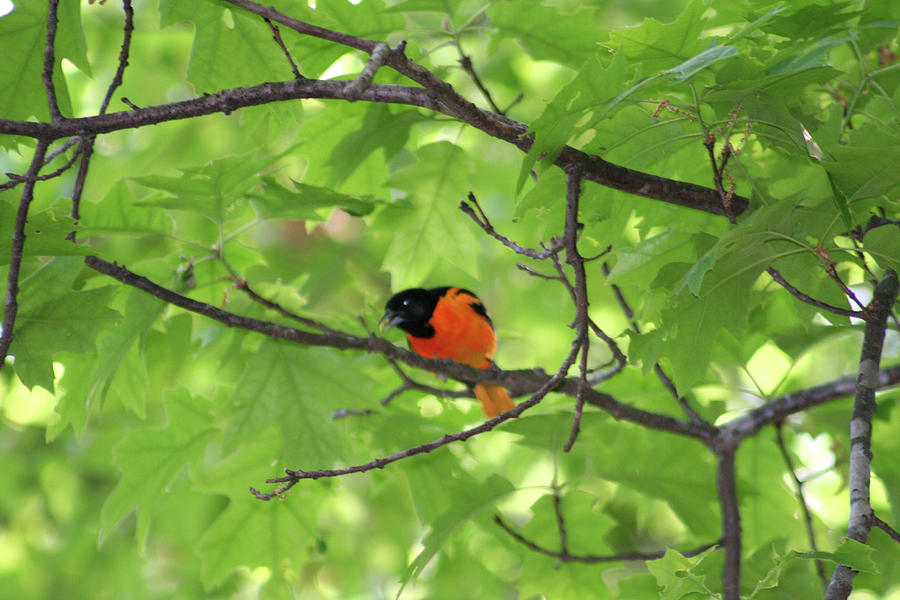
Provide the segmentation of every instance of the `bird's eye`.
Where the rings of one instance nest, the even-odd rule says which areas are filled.
[[[408,306],[410,304],[410,300],[408,299],[404,299],[402,303],[404,307],[405,306]]]

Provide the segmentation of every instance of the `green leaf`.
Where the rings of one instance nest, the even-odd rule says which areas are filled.
[[[466,220],[462,218],[458,207],[468,191],[471,163],[465,152],[459,147],[448,142],[438,142],[420,148],[416,154],[417,161],[396,172],[391,180],[391,185],[408,191],[412,208],[393,208],[381,214],[381,218],[393,223],[393,238],[381,267],[391,273],[393,288],[398,289],[422,285],[428,274],[440,259],[448,261],[474,277],[478,277],[478,245]]]
[[[52,362],[56,352],[91,353],[96,351],[96,336],[119,321],[120,314],[106,307],[118,288],[113,286],[77,291],[72,286],[82,267],[82,260],[77,257],[57,257],[50,261],[20,284],[19,304],[14,341],[10,351],[16,356],[15,369],[23,383],[30,388],[37,384],[50,391],[54,390]]]
[[[514,38],[527,50],[535,60],[552,60],[576,69],[593,54],[597,42],[596,33],[591,25],[596,9],[592,7],[580,6],[568,15],[557,8],[536,3],[506,1],[494,2],[488,12],[492,25],[498,29],[501,35]]]
[[[664,437],[641,430],[627,431],[607,423],[599,423],[591,428],[585,428],[584,439],[590,439],[595,452],[603,452],[604,460],[591,466],[591,472],[595,475],[628,487],[648,496],[663,500],[690,530],[701,539],[717,535],[718,523],[715,492],[713,478],[714,464],[695,443],[670,436]],[[693,490],[691,494],[683,493],[687,485]]]
[[[124,316],[119,326],[112,329],[100,339],[97,355],[87,360],[65,360],[66,371],[60,383],[65,392],[56,408],[59,419],[48,427],[47,439],[54,439],[70,424],[79,436],[85,428],[89,411],[100,409],[114,381],[122,371],[129,377],[138,377],[146,388],[146,375],[142,363],[129,361],[129,357],[140,337],[146,333],[166,308],[166,304],[143,291],[133,289],[128,292]],[[143,418],[145,414],[143,393],[132,393],[123,398],[127,406]]]
[[[158,175],[135,177],[133,181],[150,188],[166,192],[167,197],[140,202],[137,206],[151,206],[199,213],[214,223],[221,226],[228,218],[234,218],[236,209],[235,202],[245,196],[247,192],[259,184],[258,173],[278,157],[267,157],[256,160],[249,159],[246,155],[213,160],[205,166],[181,168],[182,175],[177,177]]]
[[[244,567],[267,567],[276,579],[280,579],[286,570],[296,570],[305,558],[314,535],[314,524],[299,502],[263,502],[246,493],[243,497],[234,498],[200,539],[197,551],[202,562],[202,582],[205,590],[211,590],[221,585],[234,570]]]
[[[100,543],[102,544],[131,511],[137,509],[139,536],[146,536],[146,527],[152,515],[154,504],[187,466],[199,459],[206,446],[218,434],[211,427],[211,416],[201,401],[185,391],[168,394],[166,402],[168,417],[168,425],[138,428],[131,431],[115,448],[113,454],[114,459],[122,471],[122,478],[105,501],[101,513]]]
[[[677,66],[665,71],[665,74],[674,75],[674,81],[681,82],[689,79],[698,72],[719,61],[734,57],[738,55],[738,48],[734,46],[720,46],[713,42],[707,49]]]
[[[624,52],[617,52],[609,65],[603,65],[597,56],[589,57],[575,76],[544,109],[541,115],[532,123],[531,128],[535,135],[534,143],[523,160],[517,183],[516,194],[520,192],[532,168],[540,159],[543,169],[552,164],[558,157],[562,149],[576,132],[576,126],[589,114],[593,115],[595,120],[606,118],[610,109],[618,103],[628,89],[630,79],[626,75]]]
[[[661,327],[654,334],[655,344],[642,346],[644,350],[653,349],[661,355],[632,354],[632,360],[637,359],[652,365],[662,356],[668,356],[672,366],[675,383],[679,390],[686,390],[705,375],[719,332],[728,331],[739,341],[743,338],[750,306],[750,291],[758,276],[772,261],[780,250],[786,257],[800,251],[777,246],[776,242],[792,249],[790,230],[795,223],[790,202],[783,202],[760,210],[745,222],[725,235],[695,264],[663,311]],[[693,293],[688,293],[683,289],[686,284]]]
[[[315,523],[311,513],[298,508],[306,502],[309,491],[299,486],[291,494],[291,502],[263,502],[253,497],[248,490],[249,486],[258,486],[273,473],[273,457],[280,456],[282,449],[282,434],[276,423],[271,423],[242,440],[237,450],[217,460],[211,459],[192,467],[191,472],[194,483],[201,491],[229,496],[229,504],[206,530],[196,549],[202,564],[201,578],[206,589],[219,586],[234,570],[243,567],[265,566],[271,569],[272,577],[277,581],[291,570],[296,570],[305,559],[316,535]]]
[[[376,105],[367,110],[359,128],[355,128],[342,137],[332,150],[325,165],[329,170],[329,184],[335,186],[344,180],[349,179],[369,155],[378,150],[382,151],[384,161],[389,163],[405,147],[413,126],[425,120],[419,113],[408,110],[398,112],[390,110],[387,106]]]
[[[59,207],[55,206],[51,209],[29,213],[25,230],[26,242],[24,250],[26,257],[41,256],[83,256],[91,253],[90,249],[82,245],[75,244],[65,238],[78,228],[76,222]],[[17,208],[11,204],[0,201],[0,240],[12,240],[16,218]],[[5,243],[0,248],[0,265],[10,264],[10,244]]]
[[[293,190],[285,187],[272,178],[265,176],[260,179],[264,185],[260,194],[251,194],[252,203],[260,219],[288,218],[302,220],[325,220],[331,211],[321,211],[321,209],[339,208],[354,216],[363,216],[371,213],[375,205],[374,199],[370,197],[363,197],[337,192],[329,188],[311,185],[291,180]]]
[[[608,282],[617,284],[626,283],[638,284],[648,287],[655,277],[660,268],[665,264],[672,262],[683,262],[692,261],[695,257],[690,237],[683,232],[673,229],[641,241],[631,249],[626,249],[616,252],[616,262],[608,276]]]
[[[513,486],[505,479],[497,475],[492,475],[483,483],[467,480],[456,482],[447,486],[446,493],[452,497],[451,508],[432,522],[430,530],[422,541],[423,550],[419,553],[410,565],[402,580],[401,592],[406,585],[417,577],[455,531],[495,506],[497,502],[515,490]]]
[[[281,429],[285,446],[283,460],[297,469],[314,465],[332,465],[341,458],[341,442],[332,414],[336,409],[348,406],[357,393],[359,381],[353,383],[340,376],[342,366],[327,350],[301,348],[289,343],[265,342],[250,356],[228,402],[218,415],[225,423],[224,445],[227,452],[237,448],[242,442],[273,423]]]
[[[294,79],[289,65],[278,45],[272,42],[271,30],[261,19],[244,11],[235,9],[223,3],[210,1],[198,3],[184,0],[163,0],[160,4],[161,26],[166,27],[188,20],[195,25],[195,36],[187,75],[197,94],[214,93],[222,89],[253,85],[263,81],[278,81]]]
[[[833,30],[839,30],[844,23],[858,16],[864,12],[860,10],[845,10],[853,5],[849,2],[839,2],[826,6],[811,2],[790,13],[783,13],[770,20],[763,29],[792,40],[811,38],[819,38]]]
[[[105,197],[99,202],[82,202],[80,209],[80,225],[86,236],[119,233],[137,235],[155,235],[166,236],[171,234],[173,230],[172,218],[163,210],[152,206],[142,205],[136,201],[128,188],[127,180],[119,180],[112,187]]]
[[[659,598],[663,600],[679,600],[697,593],[709,598],[713,593],[707,583],[707,576],[698,570],[697,566],[717,550],[712,548],[696,556],[689,558],[672,549],[667,550],[663,558],[645,563],[647,568],[656,579],[657,584],[662,588]]]
[[[900,175],[893,167],[900,158],[900,137],[875,126],[871,126],[853,134],[850,144],[822,144],[831,160],[822,161],[822,165],[828,173],[836,192],[836,197],[846,198],[845,203],[852,209],[855,204],[864,199],[894,194],[900,187]],[[845,223],[849,228],[852,224]]]
[[[44,121],[49,119],[48,101],[41,77],[43,67],[48,15],[48,4],[39,2],[16,2],[11,13],[0,17],[0,39],[3,39],[4,57],[0,64],[0,113],[6,119],[23,120],[34,117]],[[81,25],[80,2],[59,3],[58,15],[59,21],[56,40],[53,79],[59,107],[64,116],[73,116],[66,81],[61,72],[60,63],[63,58],[68,59],[86,74],[91,75],[86,55],[86,45]]]
[[[701,0],[692,0],[674,22],[665,24],[651,18],[645,19],[640,27],[624,28],[610,32],[608,47],[621,49],[627,57],[628,61],[641,64],[643,72],[648,75],[669,70],[704,51],[709,42],[702,34],[705,23],[703,16],[707,5]]]
[[[843,538],[834,552],[817,551],[801,552],[794,551],[789,554],[807,560],[828,560],[838,564],[847,566],[854,570],[862,572],[877,572],[876,566],[872,558],[873,548],[858,541],[847,538]]]

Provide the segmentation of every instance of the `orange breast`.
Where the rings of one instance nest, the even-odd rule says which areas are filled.
[[[435,329],[435,335],[429,338],[418,338],[408,334],[410,349],[429,358],[445,358],[477,368],[488,368],[495,351],[497,343],[496,335],[489,319],[472,307],[474,303],[482,311],[480,300],[458,288],[451,288],[436,306],[429,323]]]

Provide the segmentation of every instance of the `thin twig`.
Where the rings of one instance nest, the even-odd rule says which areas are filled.
[[[283,42],[279,29],[269,18],[263,16],[263,19],[270,29],[273,35],[273,38],[280,48],[288,61],[295,79],[299,80],[304,78],[300,72],[290,53]]]
[[[79,145],[71,157],[59,168],[49,173],[36,176],[33,181],[46,181],[58,177],[71,168],[75,161],[81,153],[83,145]],[[5,184],[0,185],[0,191],[4,191],[10,189],[27,180],[26,176],[19,175],[14,173],[6,173],[11,180]],[[54,157],[48,156],[45,162],[45,166]],[[58,155],[58,151],[55,153]]]
[[[783,429],[784,421],[780,421],[775,424],[776,443],[795,486],[795,495],[803,513],[811,551],[818,551],[813,524],[812,516],[803,491],[803,483],[797,475],[795,467],[785,444],[782,431]],[[824,564],[821,559],[815,559],[815,568],[818,576],[823,585],[823,589],[827,587],[828,581]]]
[[[123,0],[124,23],[123,28],[123,39],[120,49],[116,71],[108,87],[104,98],[98,111],[98,115],[104,115],[108,109],[115,91],[122,85],[125,71],[128,65],[132,36],[134,29],[134,13],[132,0]],[[80,205],[97,135],[86,136],[82,145],[83,151],[73,188],[71,214],[72,218],[77,222],[80,218]],[[67,238],[74,241],[75,233],[71,232]]]
[[[47,5],[48,9],[47,32],[44,50],[44,56],[42,74],[42,78],[45,89],[51,121],[51,123],[56,123],[62,120],[62,117],[58,103],[57,96],[53,79],[53,73],[56,61],[55,54],[55,39],[59,20],[58,17],[58,10],[59,0],[49,0]]]
[[[803,302],[833,313],[849,317],[860,318],[864,317],[862,311],[856,311],[831,305],[813,298],[802,292],[786,281],[779,271],[770,266],[766,270],[773,279],[776,282],[783,287],[792,295]]]
[[[469,391],[453,390],[447,390],[425,385],[414,380],[399,366],[395,360],[388,358],[386,360],[400,377],[403,382],[401,386],[392,391],[384,398],[379,402],[384,406],[388,405],[392,400],[404,392],[413,390],[420,391],[437,396],[445,398],[456,398],[473,397],[473,393]]]
[[[506,524],[499,515],[494,515],[494,522],[510,535],[514,539],[531,550],[560,560],[564,562],[574,562],[590,564],[623,561],[647,561],[660,559],[665,556],[666,550],[648,553],[639,553],[635,552],[610,555],[578,555],[567,552],[554,551],[541,546],[526,538]],[[686,557],[696,556],[715,546],[720,545],[721,541],[717,541],[710,544],[706,544],[696,549],[681,553]]]
[[[570,452],[573,447],[579,433],[585,400],[585,391],[588,387],[588,359],[590,343],[588,332],[589,327],[587,283],[584,260],[576,246],[580,230],[579,221],[579,207],[583,174],[579,167],[566,170],[566,184],[567,182],[565,229],[563,241],[566,254],[566,262],[573,270],[574,276],[572,291],[576,312],[574,324],[581,347],[580,373],[574,414],[569,438],[564,447],[564,452]],[[555,262],[559,259],[554,254]],[[560,275],[563,275],[560,264]]]
[[[516,266],[518,269],[523,271],[531,275],[542,279],[551,280],[560,280],[560,277],[557,275],[550,275],[537,271],[531,267],[517,262]]]
[[[116,71],[109,85],[98,113],[101,115],[106,113],[111,102],[113,94],[117,88],[121,86],[123,82],[124,72],[128,65],[132,36],[134,29],[134,12],[132,4],[132,0],[123,0],[123,9],[125,18],[123,28],[123,39],[118,59],[118,63]]]
[[[567,528],[565,523],[564,514],[562,510],[562,497],[560,489],[555,480],[554,483],[552,496],[554,511],[560,543],[560,553],[565,554],[569,554],[568,545],[568,539]]]
[[[277,312],[283,316],[309,327],[328,333],[337,333],[337,331],[316,320],[308,318],[293,312],[287,309],[280,304],[264,297],[257,293],[249,284],[246,280],[236,276],[236,273],[232,272],[232,277],[234,282],[234,286],[248,295],[254,301],[268,308]],[[232,270],[230,266],[226,264],[226,268]]]
[[[468,194],[468,199],[471,205],[465,201],[461,201],[459,208],[466,214],[489,235],[517,253],[538,260],[543,260],[563,250],[563,243],[555,243],[552,247],[541,252],[521,246],[507,237],[500,234],[496,231],[485,214],[471,190]]]
[[[846,537],[865,544],[873,523],[873,513],[870,501],[872,419],[876,407],[875,396],[887,322],[900,288],[896,271],[888,269],[874,291],[872,302],[866,309],[867,319],[858,372],[855,399],[849,427],[850,447],[850,460],[848,476],[850,512]],[[856,572],[846,565],[836,565],[825,595],[826,600],[843,600],[849,597]]]
[[[887,523],[881,519],[875,514],[873,514],[873,520],[872,524],[882,530],[888,535],[896,542],[900,543],[900,532],[897,531]]]
[[[471,60],[469,56],[464,54],[461,48],[457,44],[460,54],[459,63],[463,69],[468,74],[487,101],[494,112],[500,114],[506,113],[498,107],[489,91],[480,78],[475,70]]]
[[[727,217],[732,224],[737,223],[734,217],[730,212],[731,202],[733,195],[732,191],[725,190],[723,180],[728,161],[732,154],[732,146],[726,141],[721,153],[721,164],[717,161],[714,150],[715,146],[715,135],[709,134],[704,140],[704,145],[707,149],[713,172],[713,178],[715,187],[719,194]]]
[[[447,434],[434,441],[394,453],[386,457],[373,460],[367,463],[340,469],[322,469],[314,471],[291,470],[285,469],[286,476],[266,480],[271,484],[282,484],[271,493],[263,493],[251,487],[250,492],[259,500],[269,500],[283,495],[301,480],[336,477],[383,468],[392,463],[421,454],[428,453],[454,442],[464,441],[492,430],[503,422],[517,417],[537,404],[562,381],[574,361],[580,346],[574,341],[570,352],[557,371],[548,381],[527,400],[518,404],[514,408],[484,422],[478,426],[452,434]]]

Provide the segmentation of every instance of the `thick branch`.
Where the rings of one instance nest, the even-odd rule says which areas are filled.
[[[717,470],[716,479],[720,505],[722,513],[722,544],[725,551],[725,563],[722,576],[724,600],[740,600],[741,535],[741,528],[738,499],[736,489],[735,456],[734,451],[728,450],[718,454]]]
[[[889,269],[876,288],[870,305],[866,308],[867,320],[860,360],[854,405],[850,422],[850,452],[848,481],[850,498],[850,513],[848,524],[847,537],[862,543],[866,542],[873,523],[873,513],[870,501],[872,419],[876,406],[875,395],[887,321],[900,288],[896,272]],[[852,590],[852,583],[856,573],[846,565],[837,565],[834,571],[825,596],[826,600],[842,600],[847,598]]]
[[[715,442],[726,447],[736,448],[744,438],[754,435],[762,428],[775,423],[791,415],[809,408],[852,395],[856,387],[857,376],[844,376],[820,385],[789,393],[765,404],[721,426]],[[900,364],[883,369],[876,374],[876,384],[879,388],[900,383]]]
[[[56,139],[73,135],[88,136],[220,112],[227,114],[239,108],[285,100],[307,98],[356,99],[355,94],[347,95],[347,82],[337,81],[302,80],[231,89],[194,100],[82,119],[63,119],[55,124],[0,120],[0,133]],[[383,62],[424,87],[420,88],[397,85],[373,85],[360,96],[362,100],[403,104],[427,108],[452,116],[492,136],[514,144],[523,151],[528,151],[533,143],[533,135],[525,135],[529,126],[498,114],[480,109],[457,93],[451,86],[426,69],[409,60],[399,48],[388,53]],[[580,167],[584,178],[628,193],[722,215],[726,212],[715,190],[631,170],[566,146],[555,161],[562,168]],[[249,0],[227,0],[232,4],[293,29],[299,33],[314,36],[373,54],[380,43],[311,25]],[[730,208],[731,214],[741,214],[749,204],[746,198],[733,196]]]
[[[168,303],[202,315],[228,326],[253,331],[274,339],[281,339],[306,345],[331,347],[342,350],[359,350],[378,353],[417,368],[437,373],[468,383],[485,382],[502,384],[515,396],[534,392],[547,384],[549,377],[542,369],[507,371],[489,369],[478,369],[450,361],[430,359],[391,344],[388,340],[374,336],[360,337],[341,332],[316,333],[239,315],[181,295],[130,271],[124,267],[91,255],[85,259],[85,264],[96,271],[110,276],[125,284],[142,290]],[[613,417],[660,430],[689,436],[709,444],[714,430],[668,416],[638,409],[620,402],[608,394],[587,387],[583,392],[585,402],[609,412]],[[555,382],[555,391],[574,396],[578,393],[581,378],[569,378]]]

